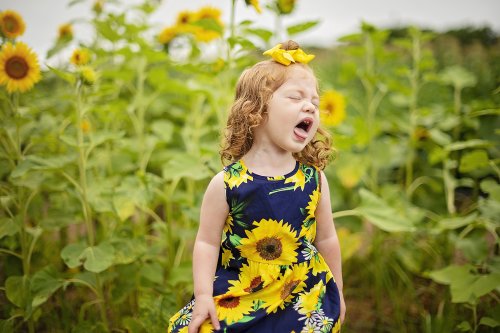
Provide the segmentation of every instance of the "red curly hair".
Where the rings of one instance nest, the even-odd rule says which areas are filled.
[[[286,66],[271,60],[267,60],[258,63],[243,72],[238,81],[236,88],[235,99],[230,111],[220,152],[222,163],[227,165],[240,159],[249,151],[253,143],[253,129],[261,124],[267,115],[267,107],[272,95],[287,79],[289,70],[293,66],[301,66],[312,72],[312,68],[300,63],[296,63]],[[302,163],[316,166],[322,170],[332,158],[331,137],[326,130],[319,127],[314,137],[301,152],[292,154],[296,160]]]

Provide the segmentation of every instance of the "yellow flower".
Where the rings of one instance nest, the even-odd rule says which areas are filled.
[[[243,291],[239,290],[236,292],[229,292],[225,294],[214,297],[217,313],[219,320],[225,320],[229,324],[236,322],[242,319],[245,315],[250,313],[253,309],[253,299],[250,297],[245,297]]]
[[[70,62],[77,66],[86,65],[90,60],[90,52],[86,49],[75,49],[72,54],[70,60]]]
[[[209,319],[208,319],[203,322],[199,329],[199,333],[210,333],[214,332],[214,328],[215,329],[213,325]],[[189,332],[186,330],[185,333]],[[187,329],[188,327],[185,328]]]
[[[166,44],[170,43],[171,40],[176,37],[179,33],[178,29],[175,27],[165,27],[158,36],[158,41],[162,44]]]
[[[194,20],[194,14],[190,11],[182,11],[178,13],[176,20],[176,25],[180,25],[178,26],[189,24],[193,22]]]
[[[272,57],[275,61],[284,65],[287,66],[293,63],[297,62],[306,64],[316,57],[311,54],[307,54],[301,49],[289,50],[285,50],[281,48],[283,44],[278,44],[270,49],[264,52],[263,55],[267,55]]]
[[[223,229],[223,233],[232,232],[232,228],[234,224],[233,223],[233,216],[229,213],[226,219],[226,221]]]
[[[96,0],[93,5],[92,10],[96,13],[98,14],[102,12],[104,3],[104,0]]]
[[[255,296],[264,301],[263,307],[265,308],[267,313],[277,312],[278,308],[285,309],[285,304],[293,299],[294,295],[303,291],[306,286],[304,281],[307,279],[308,267],[306,262],[297,264],[287,270],[279,280],[255,295]]]
[[[295,6],[295,0],[277,0],[277,3],[276,3],[279,13],[284,15],[289,14],[294,10]]]
[[[230,189],[239,187],[243,183],[247,183],[247,181],[253,181],[253,177],[248,174],[248,169],[241,160],[231,166],[224,174],[224,182],[228,185]]]
[[[327,126],[335,126],[341,123],[344,119],[346,114],[345,111],[345,99],[343,95],[338,92],[334,90],[328,90],[321,96],[320,105],[320,113],[321,121]]]
[[[234,258],[231,251],[227,249],[223,249],[222,256],[222,263],[221,261],[222,266],[227,267],[229,264],[230,259]]]
[[[280,271],[279,265],[271,265],[263,264],[256,262],[249,261],[249,265],[243,265],[240,272],[239,276],[239,280],[231,280],[228,282],[232,285],[228,290],[234,292],[241,290],[249,294],[254,293],[266,287],[272,282],[276,280],[279,275]]]
[[[80,69],[79,74],[80,72],[80,77],[84,84],[89,85],[90,85],[94,84],[97,78],[97,75],[93,68],[89,66],[81,66]]]
[[[210,6],[204,6],[206,7],[202,7],[199,11],[194,14],[194,20],[196,21],[206,19],[211,19],[215,21],[218,25],[222,26],[224,25],[221,19],[221,10],[217,8]]]
[[[73,28],[71,24],[69,23],[65,23],[67,24],[60,25],[59,28],[59,39],[65,39],[69,40],[73,38]]]
[[[91,130],[91,126],[90,122],[86,119],[84,119],[81,123],[81,128],[84,133],[89,133]]]
[[[13,39],[23,34],[25,30],[25,23],[23,19],[17,12],[10,10],[7,10],[0,12],[0,33],[4,35],[5,37]]]
[[[307,292],[300,294],[298,299],[299,305],[298,312],[302,314],[306,314],[316,310],[319,302],[320,296],[322,294],[325,292],[325,286],[321,280],[319,283],[315,285],[312,289]]]
[[[332,330],[332,333],[338,333],[340,332],[341,326],[340,320],[338,320],[334,326]]]
[[[259,3],[259,0],[245,0],[245,2],[248,6],[249,5],[253,6],[256,11],[260,14],[262,13],[262,10]]]
[[[305,182],[305,175],[302,169],[303,168],[299,168],[297,172],[293,175],[287,178],[284,183],[286,184],[289,183],[295,183],[294,187],[294,191],[298,188],[300,187],[302,191],[304,190]]]
[[[299,237],[305,236],[308,241],[313,242],[315,238],[316,232],[315,216],[315,212],[317,207],[320,196],[319,190],[315,189],[311,195],[309,196],[311,200],[308,202],[308,206],[306,208],[307,215],[304,220],[304,224],[301,230]]]
[[[247,237],[241,239],[238,248],[241,252],[242,256],[254,261],[263,262],[269,264],[287,265],[297,261],[297,254],[296,250],[300,243],[297,241],[296,232],[292,230],[289,224],[270,219],[263,219],[259,222],[254,221],[255,228],[250,231],[248,230],[245,231]]]
[[[314,276],[315,276],[319,273],[327,272],[326,273],[326,283],[328,283],[333,278],[335,282],[335,280],[331,271],[329,267],[324,259],[321,255],[322,254],[318,253],[310,260],[309,261],[309,269]]]
[[[18,42],[14,45],[8,41],[2,48],[0,52],[0,84],[6,85],[7,91],[10,93],[18,91],[20,92],[24,92],[32,88],[34,84],[38,82],[41,78],[37,56],[27,45],[22,42]]]
[[[201,42],[209,42],[213,40],[221,37],[221,35],[218,31],[210,30],[195,26],[193,26],[192,32],[194,35],[195,39]]]

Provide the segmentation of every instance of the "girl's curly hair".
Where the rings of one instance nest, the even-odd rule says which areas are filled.
[[[249,151],[253,143],[253,128],[257,127],[264,120],[268,112],[267,107],[272,95],[287,79],[288,72],[292,66],[302,66],[311,71],[313,70],[306,65],[299,63],[286,66],[271,60],[267,60],[258,63],[243,72],[238,81],[236,88],[235,99],[230,111],[220,152],[222,163],[227,165],[240,159]],[[320,127],[314,137],[301,152],[292,154],[301,163],[313,165],[323,169],[332,158],[331,137],[328,132]]]

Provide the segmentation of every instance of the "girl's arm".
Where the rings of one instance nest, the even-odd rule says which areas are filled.
[[[321,178],[321,196],[316,211],[317,232],[314,244],[325,260],[333,274],[340,294],[341,307],[340,316],[341,322],[343,322],[345,314],[345,304],[343,296],[343,283],[341,261],[341,255],[339,242],[333,220],[328,182],[323,172],[320,172]]]
[[[200,325],[209,317],[216,329],[219,329],[219,324],[213,299],[213,284],[219,252],[222,230],[228,214],[229,210],[226,200],[223,178],[223,171],[214,176],[208,186],[203,198],[200,215],[200,224],[194,246],[193,255],[193,270],[195,305],[193,311],[192,321],[189,326],[189,332],[197,332]]]

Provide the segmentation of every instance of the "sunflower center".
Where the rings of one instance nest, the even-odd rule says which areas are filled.
[[[251,285],[243,290],[246,292],[254,292],[261,288],[263,282],[261,276],[259,276],[254,278],[253,278],[250,284]]]
[[[281,291],[280,296],[280,298],[284,300],[285,299],[289,296],[300,282],[300,280],[296,280],[286,283]]]
[[[20,26],[16,18],[15,17],[7,16],[5,17],[4,18],[4,22],[5,28],[8,32],[13,33],[15,33],[19,31],[20,30]]]
[[[258,241],[256,245],[257,251],[262,258],[266,260],[272,260],[280,257],[282,250],[282,244],[280,240],[276,237],[267,237]]]
[[[218,303],[221,307],[230,309],[235,308],[239,305],[240,301],[240,298],[238,297],[230,297],[223,298],[218,301]]]
[[[5,66],[5,70],[7,74],[10,78],[17,79],[21,79],[27,76],[27,75],[29,71],[29,66],[27,62],[24,58],[16,56],[13,56],[7,60]]]
[[[326,106],[326,110],[327,110],[329,114],[333,114],[335,110],[335,105],[332,103],[328,103]]]

